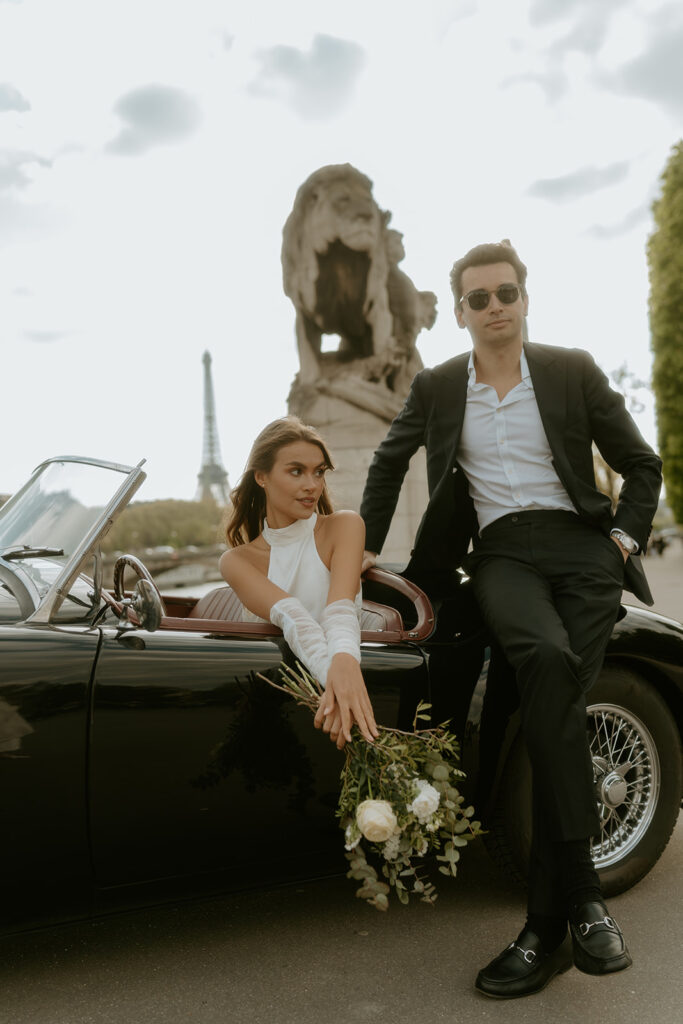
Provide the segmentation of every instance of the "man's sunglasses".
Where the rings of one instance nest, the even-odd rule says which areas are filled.
[[[478,288],[469,292],[461,298],[460,303],[467,301],[471,309],[477,311],[483,310],[488,306],[492,292],[482,288]],[[518,284],[503,284],[495,290],[495,294],[500,302],[504,304],[513,304],[522,293],[522,289]]]

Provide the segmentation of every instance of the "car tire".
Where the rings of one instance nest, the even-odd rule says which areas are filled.
[[[597,682],[587,696],[587,723],[596,778],[596,797],[603,827],[601,835],[592,842],[592,852],[606,898],[629,889],[649,872],[664,851],[676,823],[683,790],[683,774],[680,737],[677,725],[664,699],[652,684],[630,670],[609,666],[604,668]],[[511,878],[523,885],[527,875],[531,835],[531,771],[521,734],[515,739],[503,770],[495,807],[487,824],[486,846],[495,862]]]

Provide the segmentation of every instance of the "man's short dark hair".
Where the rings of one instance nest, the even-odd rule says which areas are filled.
[[[487,265],[504,262],[511,264],[516,274],[518,284],[521,286],[523,294],[526,294],[525,284],[527,275],[527,268],[520,259],[516,251],[508,241],[496,243],[486,243],[478,245],[470,250],[460,259],[455,262],[451,271],[450,278],[451,286],[456,303],[460,302],[462,295],[462,288],[461,284],[463,272],[469,267]]]

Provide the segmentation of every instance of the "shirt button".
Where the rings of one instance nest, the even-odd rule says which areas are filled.
[[[518,522],[519,517],[516,515],[512,515],[511,518],[511,522],[515,523]]]

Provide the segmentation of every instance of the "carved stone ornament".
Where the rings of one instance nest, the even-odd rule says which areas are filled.
[[[415,342],[423,327],[431,328],[436,318],[436,297],[432,292],[420,291],[398,266],[405,256],[401,233],[388,227],[391,213],[381,210],[372,195],[372,181],[349,164],[324,166],[312,174],[298,190],[292,211],[283,230],[282,260],[285,292],[295,306],[300,370],[292,386],[288,402],[288,410],[319,429],[332,450],[336,468],[329,483],[335,507],[359,509],[367,471],[374,452],[387,432],[387,425],[401,409],[415,373],[423,367]],[[425,451],[419,450],[411,461],[382,553],[384,563],[406,564],[427,499]],[[336,351],[322,351],[323,335],[338,335],[339,343]]]
[[[405,257],[401,233],[388,227],[391,213],[381,210],[372,195],[372,181],[350,164],[322,166],[301,185],[283,231],[282,261],[284,290],[295,306],[300,369],[289,396],[289,410],[305,418],[319,396],[326,395],[373,414],[385,422],[392,420],[402,405],[414,375],[423,366],[415,344],[420,331],[435,324],[437,298],[432,292],[419,291],[398,265]],[[322,335],[339,335],[337,351],[322,351]]]

